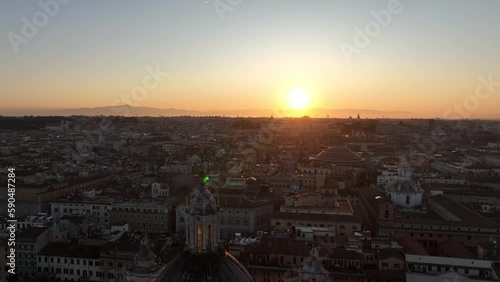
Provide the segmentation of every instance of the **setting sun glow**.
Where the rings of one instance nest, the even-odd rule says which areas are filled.
[[[306,107],[308,105],[310,97],[309,93],[306,90],[302,89],[294,89],[289,92],[288,97],[288,101],[290,106],[294,109],[302,109]]]

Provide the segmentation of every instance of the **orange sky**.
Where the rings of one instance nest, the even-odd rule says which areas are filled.
[[[401,1],[401,12],[392,16],[392,21],[371,39],[369,44],[362,48],[355,44],[357,30],[374,21],[372,14],[387,9],[387,1],[361,1],[354,3],[337,3],[333,1],[272,3],[246,2],[221,19],[210,4],[196,3],[124,3],[120,1],[75,3],[67,4],[32,38],[14,48],[7,35],[0,45],[7,55],[3,59],[0,80],[2,99],[0,109],[44,107],[49,108],[101,107],[119,104],[196,110],[265,109],[279,111],[288,108],[287,95],[294,88],[305,88],[311,95],[308,108],[343,109],[367,109],[411,112],[411,117],[441,117],[450,110],[464,118],[498,117],[500,75],[498,68],[500,61],[496,47],[500,45],[499,30],[490,28],[500,24],[497,13],[500,2],[459,0],[459,4],[409,2]],[[22,35],[22,17],[28,18],[40,9],[39,4],[8,1],[0,3],[0,9],[11,12],[0,18],[0,33]],[[138,99],[132,95],[150,75],[146,68],[157,68],[170,74],[153,85]],[[474,101],[475,90],[483,84],[477,78],[493,76],[488,99]],[[342,48],[347,43],[361,50],[348,60]],[[466,101],[471,103],[465,111],[461,109]]]

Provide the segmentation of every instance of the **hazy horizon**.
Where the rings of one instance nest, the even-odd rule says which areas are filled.
[[[0,107],[0,116],[8,117],[37,116],[126,116],[130,117],[135,116],[148,116],[152,117],[165,116],[191,116],[195,117],[210,116],[240,117],[244,118],[248,117],[253,118],[271,117],[280,118],[301,117],[306,116],[312,118],[341,118],[339,119],[351,118],[356,119],[358,114],[363,119],[440,119],[447,120],[468,119],[470,118],[445,118],[437,116],[433,117],[419,116],[412,112],[396,111],[381,111],[373,109],[327,109],[321,108],[307,109],[307,113],[302,116],[297,116],[295,112],[288,110],[277,111],[270,109],[246,109],[220,110],[208,109],[203,111],[187,109],[146,107],[137,107],[129,105],[120,105],[112,107],[108,106],[91,108],[32,108],[28,109],[18,108],[4,108]],[[500,114],[490,116],[481,118],[471,118],[469,119],[500,120]]]
[[[497,50],[500,45],[499,14],[500,2],[492,0],[473,1],[429,2],[405,0],[341,2],[335,1],[294,1],[265,3],[245,0],[181,1],[95,1],[44,0],[39,1],[4,1],[0,3],[0,32],[3,36],[0,45],[3,55],[0,79],[2,102],[0,114],[37,109],[66,109],[107,107],[128,104],[139,107],[170,108],[206,112],[219,111],[268,110],[278,117],[280,112],[291,116],[316,115],[314,109],[366,109],[381,112],[409,112],[408,118],[499,118],[500,57]],[[302,89],[307,96],[289,100],[294,89]],[[31,23],[37,31],[27,32]],[[345,50],[357,51],[349,55]]]

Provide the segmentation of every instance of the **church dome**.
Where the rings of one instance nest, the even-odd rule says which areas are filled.
[[[186,207],[181,211],[186,219],[186,249],[169,262],[163,271],[158,277],[156,281],[165,282],[180,282],[201,281],[222,282],[226,281],[237,282],[253,282],[253,279],[242,264],[234,257],[226,251],[221,248],[219,236],[219,221],[218,217],[219,209],[213,196],[207,188],[206,181],[206,175],[203,171],[199,176],[203,181],[196,186],[192,191],[191,196],[191,201],[186,203]]]
[[[344,145],[335,145],[324,150],[317,155],[316,158],[317,160],[335,163],[358,163],[364,161],[364,160],[361,156],[354,152]]]
[[[422,192],[422,190],[419,183],[416,183],[409,178],[400,178],[396,180],[389,183],[386,187],[386,191],[388,192],[409,193],[409,194]]]
[[[179,282],[183,281],[188,282],[208,281],[215,282],[223,282],[227,281],[234,282],[253,282],[253,279],[241,263],[228,252],[216,253],[204,253],[200,254],[184,251],[171,261],[160,275],[156,281],[161,282]]]

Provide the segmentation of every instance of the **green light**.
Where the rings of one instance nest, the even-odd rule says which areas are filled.
[[[208,182],[209,178],[208,176],[205,176],[203,180],[205,183]]]

